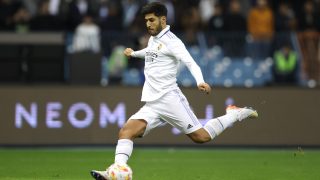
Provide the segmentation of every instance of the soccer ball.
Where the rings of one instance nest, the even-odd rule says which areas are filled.
[[[121,164],[115,163],[113,164],[107,168],[106,173],[107,171],[107,176],[108,180],[132,180],[132,175],[133,173],[131,168],[126,164]]]

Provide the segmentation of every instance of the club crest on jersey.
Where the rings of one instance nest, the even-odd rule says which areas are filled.
[[[161,42],[157,48],[159,51],[161,49],[163,45],[162,46]]]

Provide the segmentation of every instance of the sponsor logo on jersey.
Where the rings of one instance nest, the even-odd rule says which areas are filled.
[[[147,50],[146,55],[145,61],[148,62],[153,62],[158,56],[158,54],[154,52],[150,51],[148,51]]]

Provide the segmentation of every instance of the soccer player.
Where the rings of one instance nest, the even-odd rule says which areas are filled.
[[[204,81],[200,67],[195,62],[180,39],[170,31],[170,26],[166,24],[167,9],[164,5],[158,2],[154,2],[144,6],[142,10],[145,20],[148,32],[151,36],[145,49],[135,51],[130,48],[125,49],[124,54],[129,57],[137,57],[145,59],[145,66],[144,70],[145,78],[145,82],[143,88],[141,101],[146,103],[138,112],[131,116],[124,126],[120,129],[119,138],[116,148],[115,155],[115,163],[126,164],[132,153],[133,149],[133,139],[145,136],[153,129],[165,123],[168,123],[187,135],[190,139],[196,143],[204,143],[212,140],[237,121],[241,121],[247,118],[253,118],[258,116],[257,111],[250,108],[241,108],[234,106],[229,106],[226,111],[225,115],[208,121],[203,127],[191,109],[187,100],[177,85],[176,78],[179,63],[182,62],[187,66],[195,79],[199,90],[208,94],[211,92],[210,86]],[[96,171],[94,170],[90,172],[95,179],[106,179],[106,171]]]

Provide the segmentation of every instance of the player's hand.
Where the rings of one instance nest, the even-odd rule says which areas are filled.
[[[201,91],[207,93],[205,94],[210,94],[211,90],[211,87],[206,83],[201,83],[198,85],[198,89]]]
[[[131,57],[131,54],[134,52],[133,49],[129,48],[126,48],[124,51],[124,55],[128,57]]]

